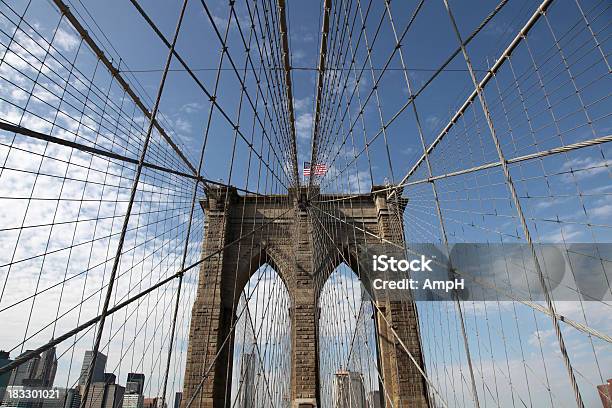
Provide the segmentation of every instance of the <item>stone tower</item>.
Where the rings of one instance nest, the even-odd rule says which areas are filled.
[[[288,289],[291,306],[291,364],[290,399],[292,408],[319,408],[318,340],[317,335],[319,293],[328,277],[341,262],[333,254],[344,253],[350,267],[357,272],[362,258],[359,248],[403,242],[402,222],[397,215],[403,213],[404,205],[388,203],[384,193],[375,193],[345,196],[341,206],[326,208],[321,204],[316,207],[308,205],[305,189],[291,189],[288,195],[261,196],[239,195],[234,189],[222,188],[207,189],[207,198],[200,203],[207,217],[202,251],[203,257],[208,257],[201,265],[197,296],[193,306],[182,403],[183,408],[194,397],[192,408],[223,408],[225,400],[230,401],[231,381],[233,338],[228,337],[238,296],[253,273],[264,263],[270,264],[280,276]],[[421,375],[390,329],[390,325],[416,360],[423,366],[416,312],[413,305],[405,302],[377,300],[376,328],[378,336],[378,364],[384,386],[395,407],[428,407],[426,384]],[[316,223],[323,219],[324,213],[329,213],[325,218],[342,220],[331,230],[335,236],[325,237],[315,233]],[[321,194],[316,200],[323,204],[327,197]],[[318,211],[322,216],[314,221]]]

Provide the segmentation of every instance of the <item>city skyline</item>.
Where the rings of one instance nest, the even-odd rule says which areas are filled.
[[[30,408],[77,408],[81,406],[81,401],[88,370],[94,364],[93,351],[87,350],[83,355],[80,374],[77,382],[71,388],[62,388],[54,387],[54,383],[57,366],[56,349],[51,348],[40,355],[31,359],[11,370],[5,384],[0,383],[0,388],[7,387],[18,389],[55,389],[59,391],[56,398],[43,399],[39,398],[35,401],[30,399],[10,398],[2,393],[0,397],[0,406],[7,407],[16,406]],[[143,408],[145,398],[144,394],[145,378],[145,373],[128,373],[125,378],[125,387],[117,383],[117,376],[113,373],[105,372],[107,356],[98,352],[92,374],[92,380],[86,407],[91,408]],[[12,361],[8,352],[0,351],[0,358],[3,365]]]

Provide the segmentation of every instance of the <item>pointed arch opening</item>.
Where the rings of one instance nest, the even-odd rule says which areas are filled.
[[[318,324],[319,360],[320,396],[322,407],[344,406],[349,407],[378,406],[373,404],[375,400],[381,401],[382,385],[378,367],[378,356],[373,306],[370,298],[356,274],[346,263],[342,262],[331,273],[321,289],[318,301],[320,314]]]
[[[250,277],[241,293],[236,310],[236,325],[233,346],[231,374],[231,407],[285,406],[289,398],[290,386],[290,379],[287,375],[291,368],[291,328],[290,309],[291,303],[288,290],[280,275],[270,263],[264,262]]]

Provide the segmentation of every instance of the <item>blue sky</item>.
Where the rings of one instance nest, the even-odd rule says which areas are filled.
[[[166,50],[128,2],[119,1],[85,3],[126,65],[135,70],[162,69]],[[436,69],[457,46],[449,26],[442,2],[427,2],[405,42],[408,67]],[[188,147],[195,150],[201,138],[203,115],[208,109],[208,105],[200,92],[183,73],[171,73],[168,85],[162,99],[162,112],[180,121],[176,129],[189,142]],[[289,2],[288,11],[293,66],[315,68],[318,57],[321,7],[312,2]],[[177,48],[193,68],[215,68],[218,62],[219,45],[200,3],[193,1],[188,7],[186,19]],[[430,134],[439,128],[449,112],[468,90],[467,72],[446,72],[424,95],[419,105]],[[531,10],[528,5],[518,4],[507,7],[485,31],[479,45],[477,40],[470,50],[476,69],[486,69],[484,57],[494,58]],[[298,122],[302,130],[299,151],[302,158],[310,155],[309,133],[306,129],[308,114],[312,114],[315,71],[294,71],[295,97],[299,113]],[[382,87],[384,93],[383,116],[388,119],[407,98],[405,86],[398,86],[402,81],[400,72],[391,72]],[[142,5],[169,39],[177,19],[179,2],[156,2]],[[480,2],[481,6],[454,7],[464,36],[471,32],[490,10],[489,2]],[[388,28],[385,23],[373,55],[375,66],[382,65],[393,46]],[[403,135],[398,131],[393,133],[390,144],[400,146],[407,151],[418,147],[416,138]],[[134,74],[152,96],[159,81],[160,72]],[[231,100],[236,81],[233,72],[223,72],[222,79],[223,96]],[[216,20],[222,29],[228,13],[225,2],[209,2]],[[397,26],[403,28],[412,6],[404,8],[399,4],[395,12]],[[241,50],[236,40],[237,36],[235,28],[230,39],[230,53],[235,54],[236,61],[242,63]],[[42,4],[30,11],[34,18],[44,19],[46,14],[55,12]],[[214,77],[214,70],[197,74],[211,90]],[[465,70],[465,64],[459,55],[448,68]],[[380,17],[381,9],[374,6],[370,19],[374,27]],[[426,80],[431,72],[414,72],[415,83]],[[372,83],[367,71],[363,75],[369,83],[363,86],[366,91]],[[408,168],[398,164],[397,172],[403,172]],[[377,127],[376,120],[371,120],[371,132]],[[432,21],[436,21],[436,30],[429,29]],[[371,119],[378,118],[372,106]],[[228,131],[220,124],[216,131]],[[211,162],[209,167],[212,172],[217,163]],[[399,63],[395,60],[392,66],[399,67]],[[81,6],[75,1],[75,11]],[[239,13],[245,7],[238,4]],[[215,156],[212,152],[209,160],[214,160]],[[219,134],[219,140],[228,135]],[[202,110],[193,111],[196,106]]]
[[[86,2],[87,8],[118,53],[107,47],[116,62],[120,54],[124,68],[156,71],[132,73],[151,96],[155,94],[167,51],[128,1]],[[426,1],[403,43],[403,50],[413,87],[417,89],[434,73],[428,70],[436,70],[458,46],[442,2]],[[196,163],[202,140],[202,135],[210,103],[184,72],[171,72],[161,103],[161,110],[175,129],[177,138],[183,142]],[[472,89],[463,57],[459,54],[418,99],[418,109],[427,143],[431,142]],[[208,89],[212,91],[219,54],[219,43],[199,1],[189,3],[177,49],[192,68],[212,69],[195,73]],[[492,64],[533,11],[534,3],[524,1],[509,3],[467,48],[474,66],[480,78],[488,64]],[[316,68],[318,59],[321,6],[317,2],[288,2],[288,14],[292,63],[296,67]],[[387,135],[395,179],[399,180],[421,154],[413,113],[408,109],[388,128]],[[310,158],[312,124],[316,71],[294,70],[293,77],[298,141],[299,165]],[[227,160],[231,149],[232,131],[218,114],[213,114],[211,137],[205,156],[205,170],[212,179],[228,179]],[[408,99],[407,88],[401,71],[388,71],[380,82],[381,110],[384,121],[388,121]],[[467,37],[493,8],[491,2],[470,2],[469,8],[460,3],[451,3],[463,38]],[[180,2],[145,2],[142,6],[169,39],[173,33]],[[219,102],[233,118],[238,98],[237,82],[227,59],[221,77]],[[564,1],[551,7],[548,16],[558,34],[577,23],[576,4]],[[394,46],[389,24],[384,20],[372,51],[373,66],[378,69],[384,65]],[[378,137],[370,149],[375,184],[382,184],[385,179],[392,179],[382,138]],[[364,109],[366,132],[369,140],[377,133],[381,125],[373,97]],[[533,51],[549,49],[550,37],[544,24],[539,24],[529,39]],[[239,68],[243,66],[243,48],[234,22],[228,42],[230,52]],[[397,30],[402,31],[415,5],[403,2],[392,5]],[[225,2],[207,2],[220,31],[225,27],[228,11]],[[367,21],[367,32],[371,43],[383,9],[380,4],[374,3]],[[538,133],[540,145],[518,151],[518,155],[561,144],[559,138],[548,139]],[[458,166],[449,166],[445,157],[435,161],[435,173],[469,167],[469,161],[457,162]],[[361,177],[368,186],[372,181],[361,173],[368,169],[363,153],[350,177]],[[367,64],[360,88],[364,100],[373,83]],[[518,73],[528,69],[525,51],[520,49],[514,62]],[[484,127],[485,149],[478,160],[494,158],[491,143]],[[32,10],[31,15],[39,19],[54,11],[42,4]],[[583,92],[586,99],[592,101],[605,94],[603,90],[591,88]],[[237,164],[233,184],[245,186],[244,170]],[[598,136],[606,134],[610,121],[605,119],[594,124]],[[245,5],[238,3],[236,7],[245,31],[248,23]],[[565,135],[565,143],[585,139],[585,135],[575,132]],[[362,68],[364,55],[363,42],[357,52],[357,69]],[[78,2],[73,5],[89,25],[93,24]],[[501,89],[508,85],[509,74],[505,72],[499,78]],[[592,23],[595,29],[604,27],[605,19],[601,17]],[[389,66],[395,69],[402,67],[396,54]],[[592,106],[593,114],[605,111],[603,103]],[[364,146],[360,133],[355,143],[358,152]],[[559,107],[558,116],[571,107],[569,102]],[[340,159],[334,161],[332,154],[327,161],[341,169]],[[582,122],[583,118],[569,118],[568,126]],[[503,129],[502,117],[499,111],[498,127]],[[244,157],[246,150],[239,147],[239,157]],[[595,69],[587,78],[592,78],[601,70]],[[353,101],[353,118],[357,110],[357,102]],[[510,145],[510,141],[502,136],[502,143]],[[549,118],[541,117],[542,123],[550,122]],[[595,3],[583,5],[588,10]],[[333,151],[341,149],[338,141]],[[172,68],[180,68],[175,61]],[[457,150],[453,144],[448,148]]]

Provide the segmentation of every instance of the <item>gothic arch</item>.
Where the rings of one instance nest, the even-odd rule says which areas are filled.
[[[290,383],[285,373],[290,370],[291,360],[291,323],[290,308],[291,304],[289,291],[279,272],[277,263],[272,264],[273,260],[267,252],[261,251],[261,255],[252,263],[254,271],[242,289],[239,303],[237,307],[236,325],[231,343],[231,378],[226,387],[231,389],[231,406],[251,407],[262,406],[282,406],[283,400],[289,391]],[[262,293],[267,295],[268,300],[258,308]],[[271,389],[266,386],[270,383],[277,384]]]
[[[352,244],[345,244],[334,246],[329,248],[329,252],[325,267],[321,268],[317,276],[317,286],[316,299],[318,300],[325,284],[337,268],[344,263],[363,284],[367,292],[372,295],[368,277],[370,264],[368,264],[370,258],[368,254],[359,252],[358,245]]]
[[[369,296],[363,293],[361,281],[353,268],[344,259],[350,259],[346,256],[334,263],[335,268],[328,276],[320,291],[318,298],[319,315],[318,324],[320,398],[322,406],[361,406],[367,402],[361,399],[361,395],[376,399],[382,388],[378,346],[375,336],[376,330],[374,305]],[[334,322],[342,320],[343,332],[338,332]],[[351,263],[356,262],[355,257]]]
[[[270,245],[267,244],[255,246],[249,252],[242,255],[239,260],[236,287],[236,293],[239,294],[243,291],[247,283],[262,265],[267,264],[277,273],[288,292],[290,300],[293,301],[293,292],[290,285],[292,281],[289,255],[285,253],[275,245]]]

